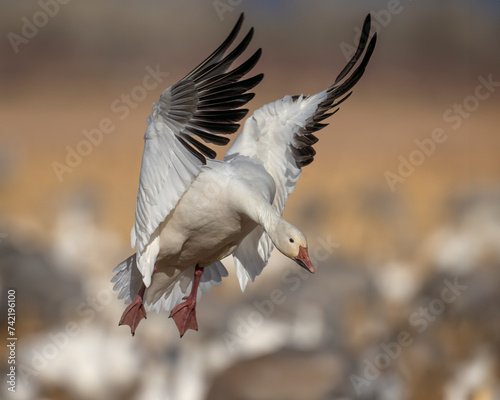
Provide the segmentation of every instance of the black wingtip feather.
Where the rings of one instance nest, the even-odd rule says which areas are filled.
[[[241,13],[235,25],[228,36],[220,46],[209,56],[201,63],[182,79],[194,78],[193,77],[208,64],[211,62],[218,62],[223,56],[226,51],[231,45],[238,34],[240,30],[244,20],[244,13]]]
[[[212,132],[216,134],[223,134],[221,135],[231,134],[237,131],[239,127],[239,124],[229,123],[220,123],[214,122],[196,121],[196,126],[208,131]]]
[[[216,152],[210,148],[203,144],[197,140],[192,136],[186,134],[182,136],[184,137],[183,138],[192,145],[205,156],[213,159],[214,158],[216,157]]]
[[[244,93],[246,94],[226,97],[226,98],[222,104],[218,99],[206,101],[198,106],[198,110],[211,111],[234,109],[240,107],[244,105],[254,98],[255,94],[253,93]]]
[[[368,41],[369,35],[371,28],[371,17],[369,13],[364,22],[359,44],[357,49],[355,53],[343,69],[339,74],[335,80],[334,85],[342,80],[350,71],[359,59],[365,48]]]
[[[214,64],[210,64],[204,69],[199,72],[190,78],[198,80],[204,85],[205,80],[211,80],[218,75],[223,73],[228,70],[237,57],[241,55],[248,46],[253,36],[254,29],[252,27],[247,34],[234,50],[233,50],[225,57],[220,61]]]
[[[302,168],[310,164],[314,161],[314,157],[312,157],[308,159],[303,161],[297,161],[296,163],[299,168]]]
[[[225,85],[232,82],[236,82],[243,76],[251,70],[256,64],[260,58],[261,54],[261,49],[258,49],[251,57],[239,66],[231,71],[227,73],[221,73],[203,81],[196,86],[199,92],[202,93],[209,90],[213,90],[218,87]]]
[[[351,89],[359,80],[363,74],[374,50],[377,39],[376,32],[369,41],[371,26],[371,17],[369,13],[364,21],[361,37],[356,51],[337,77],[332,85],[326,91],[327,94],[326,99],[319,104],[314,115],[307,120],[303,129],[302,127],[295,136],[295,144],[291,145],[291,149],[298,167],[301,168],[312,163],[314,156],[312,145],[318,140],[312,133],[321,129],[329,124],[319,123],[337,112],[338,108],[328,114],[326,112],[337,106],[347,99],[352,93]],[[351,73],[352,70],[361,58],[358,67]],[[293,95],[292,99],[296,101],[301,97]]]
[[[225,145],[229,143],[230,139],[224,136],[215,135],[208,132],[203,131],[193,126],[188,125],[187,130],[191,133],[202,138],[205,142],[210,143],[212,143],[218,145]]]
[[[225,135],[231,134],[237,131],[240,126],[238,122],[247,115],[248,109],[237,109],[244,105],[254,97],[254,93],[245,93],[257,85],[263,79],[263,73],[243,80],[240,79],[254,68],[261,56],[262,50],[258,49],[255,53],[237,67],[231,70],[232,64],[247,48],[253,37],[254,29],[250,28],[242,40],[227,54],[229,49],[240,32],[245,14],[241,13],[234,27],[220,46],[208,57],[180,81],[162,93],[159,103],[161,117],[166,120],[171,119],[179,129],[175,134],[180,143],[202,162],[206,164],[206,158],[216,158],[216,152],[194,138],[197,136],[205,142],[217,145],[226,145],[230,140]]]
[[[204,91],[200,98],[200,102],[210,101],[215,100],[223,101],[226,97],[239,96],[255,87],[259,83],[260,83],[263,77],[263,74],[260,74],[253,77],[247,79],[218,86],[212,90]]]
[[[237,109],[235,110],[211,111],[198,110],[193,117],[194,120],[198,120],[208,122],[227,122],[234,123],[239,121],[246,116],[249,110],[247,109]]]
[[[206,159],[202,154],[197,151],[187,143],[186,142],[182,137],[178,136],[176,136],[176,137],[183,146],[193,155],[203,164],[206,164]]]

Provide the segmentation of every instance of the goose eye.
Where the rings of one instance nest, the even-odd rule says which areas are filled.
[[[294,239],[293,238],[289,238],[290,243],[294,243]]]

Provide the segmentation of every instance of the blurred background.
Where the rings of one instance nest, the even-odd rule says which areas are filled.
[[[7,336],[7,289],[16,289],[16,393],[8,392],[8,347],[0,346],[1,398],[29,399],[274,400],[406,399],[485,400],[500,399],[500,118],[500,5],[497,0],[389,1],[141,1],[3,1],[0,16],[0,245],[1,335]],[[254,71],[266,74],[249,106],[251,111],[286,94],[314,94],[330,86],[355,47],[365,15],[371,12],[379,40],[365,75],[319,137],[316,161],[306,169],[287,205],[285,218],[306,233],[317,274],[304,276],[296,264],[274,252],[267,269],[241,294],[230,259],[223,260],[231,275],[198,303],[199,332],[189,331],[181,341],[169,315],[150,313],[132,338],[128,327],[116,326],[124,308],[109,284],[114,266],[131,254],[129,233],[133,223],[146,119],[163,89],[176,82],[214,50],[228,34],[241,12],[245,12],[244,32],[254,25],[255,35],[247,55],[262,46],[263,56]]]

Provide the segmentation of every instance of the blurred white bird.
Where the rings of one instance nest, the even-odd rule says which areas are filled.
[[[141,319],[146,317],[146,310],[167,311],[174,320],[182,336],[189,329],[197,329],[195,308],[201,292],[219,284],[228,273],[220,260],[232,253],[238,279],[243,291],[249,279],[253,281],[266,265],[273,246],[307,270],[315,272],[308,255],[307,240],[301,231],[281,218],[287,198],[294,189],[303,167],[311,163],[315,154],[313,146],[318,140],[312,133],[326,126],[320,122],[335,112],[326,113],[347,98],[351,89],[361,77],[373,51],[377,39],[374,34],[367,47],[370,30],[370,15],[366,17],[357,51],[329,88],[313,96],[287,96],[256,111],[246,122],[242,131],[226,153],[224,161],[215,160],[216,153],[197,139],[218,145],[225,145],[230,141],[225,135],[234,133],[239,127],[238,123],[249,111],[239,108],[253,98],[253,93],[246,93],[261,81],[263,74],[241,80],[256,64],[261,54],[261,48],[237,68],[230,69],[232,64],[248,46],[253,34],[253,28],[229,54],[225,55],[240,30],[243,20],[243,13],[228,37],[217,50],[185,77],[162,93],[148,120],[136,208],[136,219],[131,234],[131,245],[137,252],[115,268],[114,288],[129,304],[119,323],[129,325],[133,335]]]

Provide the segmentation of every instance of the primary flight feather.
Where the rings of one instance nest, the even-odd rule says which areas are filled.
[[[313,161],[315,153],[313,146],[318,140],[314,133],[327,125],[321,122],[337,111],[336,107],[350,95],[350,91],[362,76],[376,43],[376,34],[370,38],[370,15],[366,17],[357,51],[330,87],[312,96],[286,96],[257,110],[247,119],[241,132],[226,153],[223,161],[215,160],[216,152],[205,144],[226,145],[229,141],[228,135],[237,131],[240,121],[249,111],[240,108],[253,98],[253,93],[247,93],[262,80],[263,74],[245,78],[261,57],[260,49],[237,67],[231,67],[248,46],[253,36],[253,29],[228,53],[243,24],[243,13],[226,40],[202,63],[177,83],[165,90],[153,107],[144,138],[145,142],[136,207],[136,218],[131,234],[131,245],[137,252],[114,268],[114,288],[128,304],[119,323],[129,325],[133,335],[146,310],[169,311],[182,336],[189,329],[198,329],[196,318],[196,304],[201,294],[220,284],[227,271],[220,260],[229,255],[233,255],[237,277],[243,291],[249,279],[254,280],[266,265],[273,246],[307,270],[314,272],[308,253],[307,240],[301,231],[281,218],[288,196],[292,193],[304,167]]]

